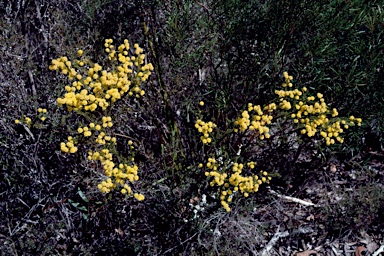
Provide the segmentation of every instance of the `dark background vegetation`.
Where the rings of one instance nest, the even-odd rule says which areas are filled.
[[[253,1],[227,0],[186,1],[49,0],[0,1],[0,178],[0,249],[4,255],[218,255],[258,254],[277,230],[289,230],[293,235],[277,244],[288,254],[304,249],[300,239],[313,247],[320,246],[326,251],[332,241],[357,242],[359,232],[364,231],[379,240],[383,238],[383,213],[384,191],[383,187],[384,77],[384,13],[382,1],[344,0],[322,1],[309,0]],[[309,200],[322,206],[318,208],[305,207],[279,199],[265,189],[250,198],[236,200],[229,215],[209,196],[209,206],[196,220],[191,220],[193,213],[188,204],[191,198],[213,194],[204,175],[196,166],[218,149],[203,148],[193,124],[199,111],[198,102],[202,100],[206,103],[201,109],[205,119],[215,121],[222,130],[228,129],[247,103],[264,104],[274,99],[274,90],[282,83],[282,71],[287,71],[293,76],[296,87],[307,86],[312,92],[321,92],[332,107],[337,107],[341,116],[363,117],[363,127],[349,130],[344,144],[330,148],[320,145],[321,158],[311,157],[315,146],[304,149],[300,154],[309,160],[300,162],[287,143],[278,147],[271,144],[258,156],[261,167],[282,175],[272,180],[271,187],[280,193]],[[145,201],[126,200],[116,192],[105,196],[96,191],[93,167],[86,159],[87,149],[82,147],[77,154],[68,156],[59,152],[59,143],[77,129],[79,117],[57,107],[55,100],[64,92],[65,78],[47,69],[51,60],[60,56],[74,57],[78,49],[82,49],[95,61],[102,59],[103,43],[106,38],[113,38],[117,43],[126,38],[144,48],[155,67],[155,73],[147,84],[145,97],[139,100],[125,99],[114,106],[112,113],[118,121],[113,132],[127,135],[135,141],[140,169],[140,181],[134,186],[147,196]],[[47,107],[50,117],[45,127],[31,129],[32,135],[13,121],[26,114],[35,120],[38,107]],[[311,233],[294,232],[303,226],[311,228]],[[118,140],[123,152],[125,140]]]

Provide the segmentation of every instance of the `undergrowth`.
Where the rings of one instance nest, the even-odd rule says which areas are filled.
[[[182,254],[259,253],[270,236],[282,222],[290,230],[309,223],[325,227],[322,232],[330,237],[348,230],[355,232],[362,230],[378,234],[383,230],[380,212],[383,192],[381,158],[383,123],[383,45],[381,41],[384,23],[382,7],[378,1],[248,1],[226,0],[200,2],[192,1],[82,1],[74,3],[57,0],[0,3],[1,50],[0,153],[1,178],[0,247],[6,255],[27,254]],[[286,222],[287,215],[297,208],[279,201],[270,190],[299,197],[307,197],[323,206],[319,211],[306,209],[315,218],[311,222],[294,215]],[[315,195],[305,192],[314,182],[321,192]],[[329,174],[329,164],[337,163],[338,172]],[[128,48],[123,38],[140,44]],[[114,48],[110,37],[124,46]]]

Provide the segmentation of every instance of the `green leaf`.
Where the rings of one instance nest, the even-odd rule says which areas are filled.
[[[78,193],[83,200],[83,201],[88,202],[89,202],[88,198],[86,197],[84,193],[79,189],[81,188],[78,188]]]
[[[72,205],[77,208],[79,205],[79,203],[71,202]]]
[[[87,211],[87,208],[84,206],[80,206],[82,207],[76,207],[80,210],[83,211]]]

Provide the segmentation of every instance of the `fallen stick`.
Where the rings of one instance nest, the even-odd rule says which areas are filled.
[[[384,245],[381,245],[380,248],[379,248],[371,255],[374,256],[379,256],[379,253],[380,255],[383,251],[384,253]]]
[[[288,230],[283,232],[278,232],[274,234],[274,235],[263,250],[260,255],[262,256],[266,256],[269,255],[268,253],[273,247],[276,243],[281,237],[287,237],[289,234]]]
[[[321,207],[318,205],[314,204],[310,202],[305,201],[301,199],[296,198],[288,196],[282,195],[271,189],[269,189],[269,191],[270,193],[275,195],[280,198],[293,202],[297,203],[307,206]]]

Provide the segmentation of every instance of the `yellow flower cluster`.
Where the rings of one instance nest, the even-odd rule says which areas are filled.
[[[79,49],[78,54],[82,59],[76,61],[74,66],[70,60],[66,57],[62,57],[52,60],[52,65],[48,66],[52,70],[60,70],[62,74],[67,75],[70,80],[75,80],[71,86],[65,86],[67,92],[63,98],[57,98],[58,106],[67,105],[68,111],[76,110],[94,111],[98,108],[104,110],[119,99],[126,93],[139,97],[144,95],[145,91],[140,88],[140,83],[147,80],[153,70],[152,63],[144,64],[145,54],[142,54],[143,50],[136,44],[134,45],[135,51],[135,56],[129,56],[129,45],[128,40],[124,40],[124,44],[119,45],[117,53],[111,39],[106,39],[105,46],[106,50],[109,54],[108,58],[116,67],[109,71],[96,63],[92,63],[83,56],[83,51]],[[85,70],[85,63],[88,67],[88,71],[82,72],[79,69]]]
[[[73,137],[69,136],[67,142],[61,142],[60,147],[61,151],[65,152],[66,153],[76,153],[78,150],[79,149],[75,146],[74,142]]]
[[[294,85],[290,82],[293,80],[293,77],[288,74],[288,72],[283,72],[284,80],[285,78],[285,83],[282,84],[282,87],[291,87]]]
[[[38,108],[39,118],[40,120],[44,122],[46,119],[46,117],[47,109],[43,108]]]
[[[29,129],[30,128],[31,128],[32,123],[32,119],[30,117],[23,115],[21,119],[22,120],[16,119],[15,119],[14,123],[18,124],[22,123],[27,125]],[[41,120],[40,121],[44,122],[46,120],[47,116],[47,109],[43,108],[38,108],[37,113],[38,111],[38,115],[37,118]],[[35,122],[34,121],[34,126],[40,128],[43,126],[39,125]]]
[[[107,179],[99,184],[98,185],[99,190],[104,193],[108,193],[112,190],[115,189],[116,185],[116,183],[115,185],[109,177],[108,179]]]
[[[129,166],[128,164],[120,164],[116,167],[115,163],[113,161],[113,154],[106,148],[93,152],[91,149],[88,153],[88,160],[92,161],[100,161],[103,167],[105,174],[108,178],[104,181],[99,184],[98,185],[99,190],[104,193],[108,193],[119,185],[123,187],[120,191],[123,194],[130,196],[133,194],[131,188],[124,182],[128,181],[132,183],[139,180],[138,171],[138,165]],[[99,133],[94,141],[100,145],[104,145],[107,143],[116,144],[116,138],[107,135],[102,129],[112,127],[113,124],[110,116],[106,116],[102,118],[102,123],[101,125],[93,123],[90,123],[88,128],[87,126],[78,128],[78,132],[83,134],[86,137],[92,135],[91,129]],[[136,194],[139,196],[133,196],[138,200],[143,200],[144,196],[140,194]],[[89,133],[90,135],[86,134]]]
[[[134,196],[138,201],[143,201],[145,198],[145,196],[141,194],[135,193]]]
[[[32,122],[31,118],[27,117],[25,117],[25,120],[24,118],[26,125],[27,123],[28,127],[30,127]]]
[[[249,193],[253,193],[258,191],[260,185],[264,183],[269,183],[271,178],[266,171],[262,171],[257,175],[243,176],[242,173],[244,166],[243,164],[234,163],[229,175],[225,172],[222,173],[219,165],[214,158],[209,158],[206,166],[210,171],[205,172],[205,176],[214,178],[210,183],[211,187],[216,185],[220,187],[219,189],[221,204],[228,213],[230,210],[229,203],[232,202],[232,199],[235,193],[239,192],[245,197],[249,197]],[[256,162],[248,162],[247,167],[251,170],[255,168]]]
[[[343,118],[335,118],[338,116],[338,112],[336,108],[330,109],[326,104],[322,94],[318,93],[314,96],[308,96],[307,94],[308,89],[304,87],[300,90],[296,89],[292,90],[275,90],[275,93],[279,96],[280,100],[279,107],[284,110],[290,110],[290,116],[293,120],[293,122],[299,124],[301,128],[301,134],[306,134],[311,137],[318,133],[324,138],[327,146],[333,144],[337,141],[341,143],[345,140],[339,135],[343,132],[343,128],[348,130],[348,125],[361,125],[362,119],[360,118],[354,118],[352,115],[349,119]],[[291,80],[294,78],[286,72],[284,72],[285,83],[283,83],[282,87],[293,87]],[[326,117],[330,114],[330,118]]]
[[[92,135],[92,133],[88,127],[79,127],[78,129],[78,133],[81,133],[79,134],[83,133],[84,137],[88,137]]]
[[[100,124],[90,123],[89,126],[79,127],[77,130],[78,133],[83,135],[84,137],[88,137],[92,136],[93,132],[99,132],[98,136],[96,137],[95,142],[100,145],[104,145],[108,142],[113,143],[111,144],[116,144],[117,139],[114,137],[108,136],[104,131],[100,131],[104,128],[111,127],[113,126],[112,120],[110,116],[105,116],[107,117],[102,117],[102,123]],[[64,142],[61,143],[61,151],[62,151],[66,153],[73,153],[77,152],[77,148],[72,147],[67,144],[71,145],[72,141],[73,140],[68,140],[68,142]]]
[[[116,144],[116,138],[114,137],[109,136],[104,133],[106,132],[100,132],[98,136],[95,141],[97,141],[95,142],[101,145],[105,145],[108,142],[110,142],[114,144]]]
[[[108,59],[112,64],[112,68],[104,68],[97,63],[94,63],[84,56],[84,50],[78,50],[77,54],[78,58],[73,63],[66,57],[62,57],[55,59],[49,67],[52,70],[57,70],[68,77],[69,80],[73,80],[72,84],[65,87],[66,92],[62,98],[58,98],[57,102],[59,106],[66,105],[68,111],[83,111],[94,112],[97,110],[105,111],[114,103],[127,94],[131,96],[135,95],[139,98],[145,94],[145,91],[140,88],[141,84],[147,80],[154,69],[151,63],[145,64],[145,55],[142,48],[137,44],[134,45],[134,54],[131,54],[130,45],[127,39],[116,50],[112,39],[106,39],[104,45],[105,51],[108,55]],[[108,193],[120,186],[122,187],[120,192],[129,196],[133,196],[139,201],[144,200],[144,195],[133,193],[131,188],[125,183],[129,181],[131,183],[138,180],[138,165],[121,164],[117,166],[114,162],[113,155],[104,145],[109,144],[109,148],[113,148],[116,143],[117,138],[107,135],[106,129],[111,128],[113,124],[111,116],[103,116],[100,122],[92,122],[87,126],[79,126],[77,130],[78,134],[87,137],[93,138],[96,143],[97,150],[88,152],[88,160],[95,161],[100,161],[107,177],[98,186],[99,190],[104,193]],[[77,151],[72,137],[69,137],[67,142],[61,142],[60,147],[63,152],[72,153]],[[45,113],[43,109],[40,113]]]
[[[208,166],[208,168],[214,170],[212,171],[216,171],[219,165],[217,161],[213,158],[208,158],[207,168]]]
[[[130,139],[128,142],[128,145],[131,150],[134,149],[133,143]],[[132,159],[132,161],[133,161],[133,160]]]
[[[239,130],[244,133],[248,129],[251,131],[257,131],[261,140],[265,138],[270,138],[269,129],[267,125],[271,124],[271,120],[273,119],[272,112],[277,108],[275,103],[272,103],[266,106],[262,109],[260,105],[253,105],[252,103],[248,103],[248,110],[243,111],[241,115],[234,123],[238,128],[233,129],[235,133]]]
[[[31,118],[27,117],[28,116],[23,116],[22,120],[16,119],[15,122],[17,124],[21,123],[25,123],[30,129],[32,122]]]
[[[112,152],[111,154],[108,149],[101,149],[103,150],[94,152],[90,150],[88,153],[88,160],[100,161],[106,174],[109,178],[99,184],[98,185],[99,190],[104,193],[108,193],[112,190],[115,189],[117,184],[121,185],[123,187],[120,191],[122,194],[132,195],[132,189],[126,184],[126,180],[132,183],[139,180],[138,171],[138,166],[136,165],[131,166],[127,164],[123,164],[121,163],[117,166],[114,165]],[[138,194],[134,194],[134,197],[140,201],[145,199],[144,195]]]
[[[195,128],[199,131],[197,132],[204,134],[200,138],[203,143],[206,144],[210,143],[212,140],[209,136],[209,134],[213,132],[213,128],[216,128],[216,124],[210,121],[209,122],[205,122],[200,119],[198,119],[195,124]]]

